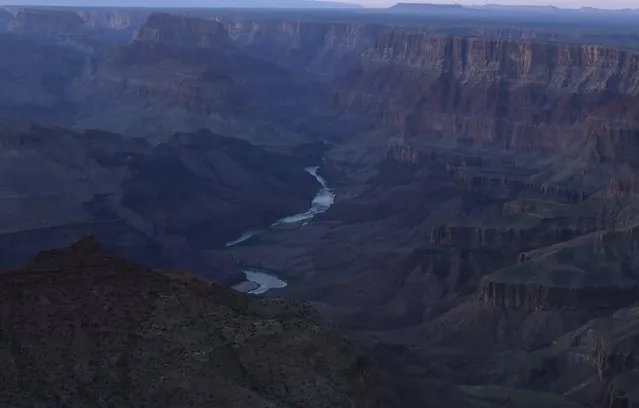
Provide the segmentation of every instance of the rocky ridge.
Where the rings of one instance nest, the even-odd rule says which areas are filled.
[[[7,329],[0,340],[5,368],[0,378],[0,402],[11,405],[56,404],[87,404],[98,407],[110,404],[173,406],[177,404],[211,404],[228,407],[308,406],[313,407],[379,407],[373,374],[366,356],[353,347],[307,305],[289,301],[254,297],[238,293],[189,274],[171,270],[151,270],[122,259],[108,252],[92,237],[85,237],[64,249],[39,252],[23,269],[0,272],[3,296],[0,318]]]
[[[120,135],[97,131],[76,132],[59,128],[40,127],[28,124],[3,124],[0,133],[4,171],[0,186],[2,190],[0,240],[12,244],[4,246],[2,260],[5,265],[16,265],[40,247],[59,245],[81,233],[92,232],[110,248],[147,264],[167,267],[181,266],[224,281],[237,281],[237,268],[226,266],[229,275],[210,276],[211,264],[231,264],[207,256],[204,251],[221,246],[255,225],[268,225],[281,217],[307,209],[318,187],[314,179],[303,170],[304,161],[293,157],[267,152],[244,141],[222,137],[207,131],[176,134],[168,142],[154,146],[141,139],[129,139]],[[256,205],[261,211],[252,211]]]

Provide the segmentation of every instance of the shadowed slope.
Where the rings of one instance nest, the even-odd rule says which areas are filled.
[[[0,274],[2,301],[0,312],[3,334],[0,339],[1,361],[5,368],[0,375],[0,401],[3,406],[57,404],[68,406],[127,406],[306,407],[375,407],[377,403],[364,357],[345,341],[307,305],[288,301],[256,298],[225,289],[195,276],[180,272],[149,270],[107,252],[92,236],[86,236],[66,249],[39,252],[24,268]]]

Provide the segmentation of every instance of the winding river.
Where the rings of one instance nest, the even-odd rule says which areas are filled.
[[[315,178],[320,183],[321,187],[311,203],[311,207],[307,211],[282,218],[265,229],[254,229],[243,232],[237,239],[228,242],[225,246],[230,247],[238,245],[260,234],[283,225],[300,223],[305,226],[316,215],[325,212],[334,202],[335,194],[333,190],[329,188],[325,180],[318,174],[319,166],[305,168],[305,170]],[[234,287],[238,290],[254,294],[261,294],[266,292],[271,289],[287,287],[287,283],[277,277],[262,270],[254,269],[248,269],[243,271],[247,281]]]

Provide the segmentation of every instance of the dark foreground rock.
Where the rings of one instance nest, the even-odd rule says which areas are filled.
[[[360,334],[347,340],[307,303],[242,294],[183,271],[146,268],[109,253],[93,236],[87,235],[66,248],[38,252],[23,268],[0,272],[0,363],[4,368],[0,374],[0,406],[184,407],[231,407],[394,408],[444,406],[452,408],[496,408],[508,400],[513,408],[534,406],[572,408],[577,406],[557,396],[505,387],[455,386],[434,378],[429,370],[406,375],[418,360],[404,348],[385,345]]]
[[[255,297],[228,290],[190,274],[176,271],[147,269],[109,253],[90,235],[63,249],[40,252],[21,269],[0,273],[1,307],[0,361],[4,368],[0,374],[0,406],[137,406],[171,407],[184,406],[247,407],[377,407],[378,403],[366,357],[346,341],[309,306],[302,303]]]

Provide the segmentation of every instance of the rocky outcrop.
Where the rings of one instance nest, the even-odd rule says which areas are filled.
[[[7,30],[14,17],[13,16],[9,11],[3,8],[0,8],[0,32]]]
[[[495,39],[440,36],[399,28],[386,28],[379,31],[374,47],[365,53],[362,63],[350,71],[337,85],[333,95],[333,103],[343,108],[377,117],[400,133],[413,135],[436,134],[451,138],[464,145],[487,146],[518,150],[541,149],[562,150],[578,141],[597,140],[595,151],[603,162],[635,157],[633,137],[639,114],[639,79],[636,74],[639,63],[639,54],[609,47]],[[623,147],[611,148],[613,141]]]
[[[239,119],[248,125],[255,120],[252,116],[260,108],[270,111],[281,104],[285,106],[312,104],[316,97],[307,91],[307,84],[298,82],[295,73],[271,62],[240,52],[229,43],[226,28],[220,23],[209,19],[163,14],[153,14],[137,33],[134,40],[111,50],[108,60],[97,66],[94,73],[84,78],[81,93],[92,99],[97,92],[107,103],[115,100],[122,104],[131,105],[131,109],[140,109],[141,103],[151,118],[160,111],[167,120],[173,119],[180,124],[170,124],[172,128],[192,128],[194,119],[200,121],[200,127],[215,127],[215,123]],[[117,103],[112,109],[118,109]]]
[[[534,310],[553,310],[557,309],[574,310],[580,310],[615,309],[635,302],[639,293],[638,285],[618,288],[597,287],[575,288],[574,289],[562,286],[552,286],[545,284],[524,284],[520,285],[498,282],[489,277],[482,280],[479,290],[479,299],[486,302],[506,308]]]
[[[553,185],[532,180],[533,172],[525,170],[503,168],[499,171],[485,171],[480,168],[454,168],[449,170],[450,176],[453,181],[467,189],[504,198],[517,198],[521,196],[532,198],[545,198],[573,204],[578,204],[584,202],[592,192],[566,186]]]
[[[217,61],[210,65],[204,64],[197,64],[196,60],[205,61],[206,55],[198,56],[189,49],[178,49],[152,43],[136,41],[113,50],[111,57],[113,67],[105,66],[95,75],[90,78],[90,91],[100,94],[109,99],[136,101],[149,100],[150,104],[172,107],[195,117],[205,117],[215,113],[240,113],[244,111],[246,103],[242,89],[233,78],[230,71],[223,61]]]
[[[361,52],[373,46],[379,27],[373,24],[286,19],[257,19],[223,16],[216,17],[227,29],[234,44],[256,56],[298,70],[303,70],[321,74],[343,74],[351,65],[359,60]]]
[[[150,14],[150,10],[129,8],[125,9],[104,8],[106,9],[86,8],[87,9],[80,8],[75,10],[81,18],[85,21],[85,25],[94,29],[120,30],[127,31],[134,30],[140,27],[146,20]]]
[[[633,304],[639,295],[639,276],[636,272],[637,258],[636,234],[633,229],[626,231],[614,231],[594,233],[548,247],[521,254],[519,263],[484,277],[480,283],[478,295],[479,299],[500,307],[531,310],[613,310]]]
[[[483,248],[503,251],[508,253],[528,250],[567,241],[595,230],[596,224],[583,219],[569,220],[554,220],[550,219],[533,225],[519,226],[501,226],[445,225],[436,226],[431,233],[431,242],[442,247],[469,248]]]
[[[200,118],[204,118],[214,114],[239,114],[244,111],[246,103],[244,92],[233,76],[233,68],[228,54],[221,50],[227,42],[228,37],[223,27],[215,21],[157,13],[152,14],[136,34],[133,42],[113,48],[106,63],[98,66],[94,74],[84,78],[83,93],[88,92],[90,98],[97,94],[107,101],[116,101],[137,105],[143,101],[159,110],[177,110],[173,116],[184,115]]]
[[[613,380],[609,386],[608,392],[605,399],[605,408],[633,408],[639,405],[639,394],[637,390],[637,385],[639,382],[639,370],[633,370],[620,375]]]
[[[42,35],[55,34],[65,34],[76,33],[82,30],[85,25],[85,21],[73,10],[64,10],[42,9],[33,8],[31,9],[22,9],[17,12],[13,21],[9,27],[10,31],[25,34],[38,34]]]
[[[0,344],[3,353],[0,359],[5,369],[0,375],[0,399],[3,405],[47,405],[64,403],[104,407],[105,395],[111,403],[129,404],[134,397],[136,403],[164,407],[211,404],[221,407],[307,406],[316,408],[342,406],[365,408],[377,407],[379,395],[370,359],[343,338],[308,305],[297,302],[255,297],[224,289],[199,277],[175,270],[151,270],[120,258],[107,251],[92,237],[84,237],[67,248],[40,252],[22,268],[0,273],[2,299],[0,321],[5,329]]]
[[[639,309],[635,306],[615,312],[612,317],[602,320],[595,325],[595,330],[600,336],[594,352],[596,359],[598,374],[601,379],[612,384],[610,392],[619,396],[625,382],[618,376],[627,375],[637,375],[630,372],[639,367]],[[614,382],[618,383],[615,388]]]
[[[73,106],[67,93],[68,86],[83,73],[87,62],[87,56],[82,52],[74,49],[58,47],[48,44],[43,44],[27,36],[6,35],[0,38],[0,53],[11,56],[11,58],[0,58],[0,115],[5,118],[9,117],[26,118],[34,120],[50,120],[55,122],[62,121],[66,118]]]
[[[136,34],[134,40],[150,43],[156,43],[174,47],[177,46],[182,46],[190,48],[217,48],[226,46],[229,39],[227,32],[222,24],[213,20],[174,15],[162,13],[155,13],[150,15],[144,24]]]
[[[6,6],[0,10],[0,31],[9,30],[16,34],[26,35],[58,40],[65,46],[86,47],[96,49],[102,48],[106,44],[115,44],[131,40],[135,30],[139,28],[151,12],[151,9],[137,8],[108,8],[92,7],[88,8],[76,7],[16,6]]]
[[[437,33],[461,36],[469,36],[517,40],[552,41],[570,43],[593,44],[607,45],[614,47],[636,44],[639,39],[639,34],[631,31],[607,32],[591,32],[587,29],[581,30],[577,30],[563,29],[559,27],[553,29],[516,27],[509,24],[502,26],[485,26],[481,25],[473,26],[465,26],[452,24],[437,29]]]

